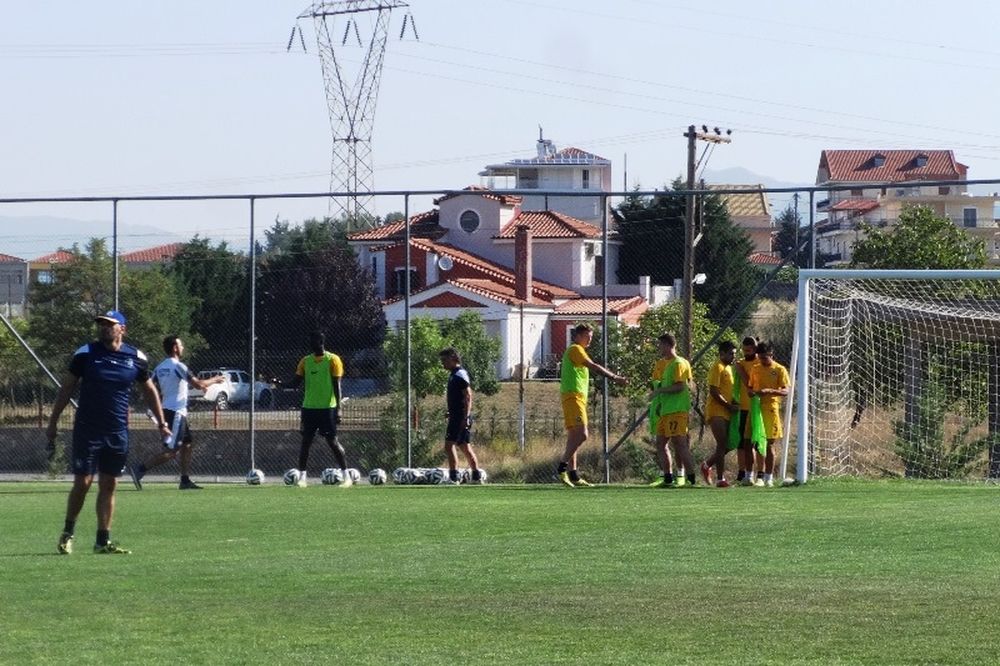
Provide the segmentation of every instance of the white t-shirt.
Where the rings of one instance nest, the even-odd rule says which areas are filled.
[[[155,369],[153,374],[159,386],[162,397],[162,405],[164,409],[186,414],[188,397],[188,384],[191,374],[187,366],[173,357],[167,357]]]

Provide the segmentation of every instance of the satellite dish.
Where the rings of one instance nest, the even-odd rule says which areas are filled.
[[[444,255],[437,260],[437,264],[440,270],[444,271],[448,271],[453,268],[454,264],[453,260],[450,256]]]

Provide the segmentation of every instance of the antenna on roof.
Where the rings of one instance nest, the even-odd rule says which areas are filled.
[[[538,127],[539,131],[539,142],[543,141],[543,129],[541,125],[539,123]]]

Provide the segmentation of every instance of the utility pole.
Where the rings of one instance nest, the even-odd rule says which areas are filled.
[[[696,243],[695,216],[696,196],[688,193],[685,208],[685,215],[683,288],[684,296],[683,318],[685,330],[683,338],[682,355],[690,360],[693,351],[693,293],[695,249]],[[708,127],[703,124],[701,133],[692,124],[684,135],[687,139],[687,183],[686,188],[690,193],[695,189],[697,165],[696,160],[696,148],[698,140],[713,144],[731,143],[729,136],[733,132],[727,129],[724,136],[718,127],[713,128],[713,133],[709,133]]]

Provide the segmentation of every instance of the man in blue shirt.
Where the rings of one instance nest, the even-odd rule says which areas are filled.
[[[118,478],[124,469],[128,452],[128,423],[130,390],[133,383],[139,384],[145,399],[157,420],[161,436],[165,437],[171,434],[165,420],[158,394],[150,377],[146,356],[139,350],[124,342],[126,319],[120,312],[110,311],[95,318],[98,328],[98,340],[82,346],[75,352],[56,399],[46,432],[50,448],[54,447],[60,416],[79,385],[80,397],[73,428],[72,451],[73,486],[68,497],[65,526],[58,543],[58,553],[72,554],[76,519],[83,506],[95,473],[98,477],[99,488],[97,502],[97,534],[93,552],[103,554],[126,554],[130,552],[109,541],[114,508],[114,497]]]
[[[446,391],[448,413],[445,437],[445,449],[449,466],[449,476],[444,485],[459,485],[461,481],[457,467],[458,463],[456,448],[460,448],[471,470],[471,483],[482,484],[482,473],[478,466],[478,460],[471,446],[471,426],[472,394],[470,374],[461,365],[461,357],[456,349],[449,347],[439,352],[440,362],[450,373]]]

